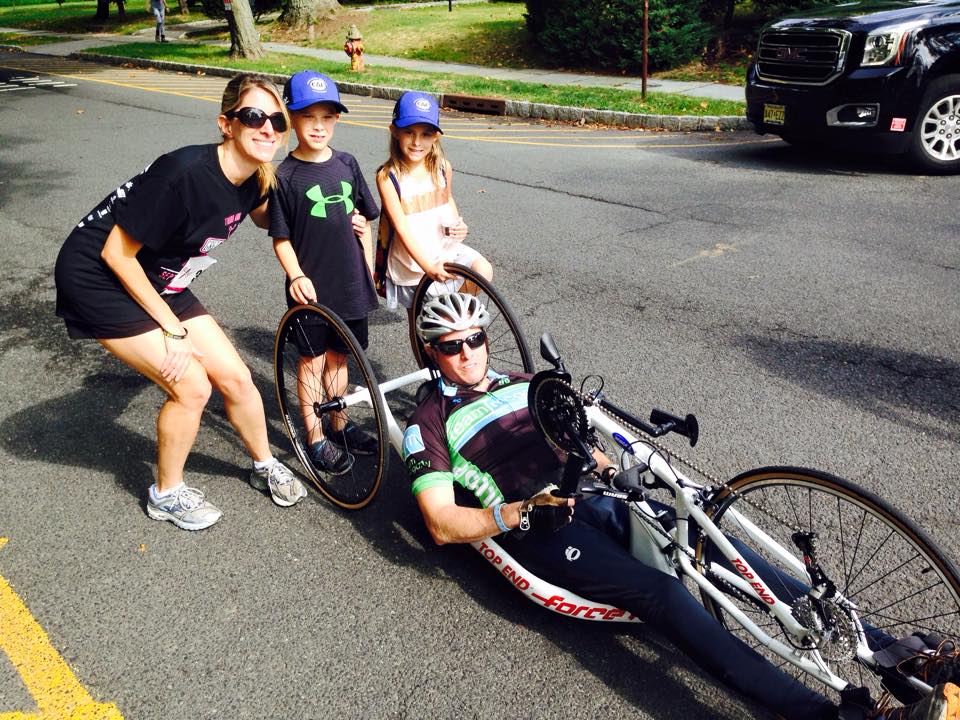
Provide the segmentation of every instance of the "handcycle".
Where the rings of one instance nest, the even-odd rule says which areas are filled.
[[[567,457],[559,493],[565,496],[599,494],[627,503],[631,513],[631,553],[644,563],[693,586],[706,609],[727,629],[818,692],[836,695],[863,687],[874,699],[887,692],[903,703],[913,702],[932,689],[919,679],[901,674],[877,661],[876,651],[888,642],[915,631],[960,638],[960,581],[956,568],[915,524],[880,498],[850,482],[820,471],[788,467],[758,467],[724,482],[662,444],[667,433],[686,437],[692,448],[700,435],[696,418],[654,410],[646,422],[605,397],[601,379],[587,377],[577,390],[550,337],[541,339],[541,355],[552,366],[530,379],[529,404],[533,421],[547,441]],[[345,325],[326,308],[311,306],[290,309],[278,329],[275,351],[277,391],[284,423],[307,474],[325,496],[341,507],[357,510],[372,500],[388,467],[388,443],[402,453],[402,432],[386,402],[389,393],[426,382],[435,376],[428,367],[378,384],[369,363]],[[352,385],[345,393],[328,397],[321,386],[309,411],[318,423],[327,415],[344,412],[378,439],[379,453],[357,458],[347,476],[326,476],[311,465],[303,440],[303,393],[290,387],[298,349],[293,340],[304,318],[318,313],[351,348],[347,362]],[[473,543],[474,548],[521,593],[540,606],[570,617],[603,622],[640,622],[629,611],[589,599],[537,577],[513,558],[494,537]],[[488,282],[475,279],[495,317],[491,363],[500,355],[513,359],[524,373],[533,368],[516,316]],[[613,476],[595,474],[594,449],[603,451],[619,471]],[[449,266],[466,278],[469,269]]]

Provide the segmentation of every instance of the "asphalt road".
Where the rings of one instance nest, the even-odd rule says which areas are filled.
[[[356,514],[339,511],[314,494],[294,509],[280,509],[244,483],[248,462],[214,399],[188,465],[189,479],[225,511],[221,523],[196,535],[146,518],[143,500],[154,469],[154,420],[161,394],[90,343],[72,343],[54,314],[53,263],[67,231],[109,191],[169,148],[217,140],[214,118],[223,79],[57,65],[6,52],[0,56],[0,236],[4,301],[0,307],[0,539],[0,573],[38,627],[14,650],[0,643],[0,713],[68,706],[64,666],[94,702],[113,703],[124,718],[531,717],[739,718],[760,713],[730,696],[648,628],[612,628],[563,619],[529,604],[468,548],[434,548],[423,530],[398,460],[374,505]],[[444,143],[456,169],[455,192],[475,245],[494,263],[497,285],[509,298],[531,339],[550,329],[575,375],[602,373],[610,394],[643,414],[653,405],[699,417],[703,436],[692,456],[721,476],[763,464],[794,464],[829,469],[882,494],[913,516],[955,558],[959,558],[956,467],[960,464],[960,256],[956,207],[960,178],[912,177],[875,158],[807,155],[751,134],[676,135],[546,126],[450,115]],[[269,408],[273,446],[289,457],[273,400],[270,359],[273,332],[283,309],[282,275],[265,234],[248,223],[218,252],[219,264],[201,279],[197,293],[247,357]],[[387,102],[346,97],[352,111],[339,125],[334,146],[355,153],[369,180],[386,153]],[[372,361],[382,378],[411,369],[402,321],[380,310],[372,316]],[[17,657],[38,661],[41,669],[28,685]],[[65,665],[41,663],[43,636]],[[0,591],[0,614],[16,605]]]

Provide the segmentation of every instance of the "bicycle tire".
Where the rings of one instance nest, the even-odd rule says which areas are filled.
[[[729,537],[743,539],[746,532],[729,511],[734,506],[784,547],[795,549],[789,537],[793,529],[784,520],[804,529],[817,531],[817,559],[842,594],[855,603],[861,622],[896,639],[920,630],[940,632],[944,637],[960,638],[960,580],[955,566],[915,524],[881,498],[849,481],[820,471],[787,467],[767,467],[744,472],[717,490],[707,515]],[[816,691],[838,701],[838,693],[760,645],[711,598],[701,591],[703,605],[718,621],[776,665]],[[868,688],[875,700],[884,692],[879,675],[855,658],[848,656],[829,659],[830,670],[853,685]],[[790,644],[786,635],[760,601],[727,596],[770,635]],[[720,551],[703,535],[696,542],[697,567],[707,567]],[[766,552],[757,553],[782,572],[785,567]],[[778,595],[786,585],[765,579]],[[745,543],[756,551],[755,541]],[[756,505],[749,505],[743,498],[751,499]],[[756,506],[773,509],[765,512]]]
[[[385,409],[377,380],[367,357],[347,325],[334,313],[323,305],[313,304],[293,307],[282,318],[275,337],[274,356],[275,389],[284,427],[296,455],[314,486],[333,503],[344,509],[361,509],[373,500],[387,471],[389,450]],[[345,369],[349,392],[353,392],[358,385],[369,390],[370,403],[355,403],[343,411],[347,418],[376,440],[376,450],[360,453],[354,448],[346,447],[355,460],[345,473],[337,475],[326,473],[311,460],[309,450],[312,436],[315,442],[318,430],[322,436],[335,410],[317,412],[321,404],[341,396],[334,395],[304,358],[311,355],[310,339],[304,329],[319,322],[326,324],[348,351],[335,373]]]
[[[471,268],[447,262],[444,266],[448,272],[474,284],[478,289],[476,295],[486,307],[491,317],[491,323],[487,329],[490,364],[495,370],[530,373],[534,372],[533,360],[518,321],[508,303],[489,281]],[[415,291],[413,302],[413,318],[418,317],[434,283],[428,276],[424,276]],[[423,349],[423,344],[411,323],[409,330],[410,344],[418,368],[427,367],[427,358]]]

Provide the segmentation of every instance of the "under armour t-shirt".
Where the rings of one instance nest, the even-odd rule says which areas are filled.
[[[362,319],[378,305],[372,277],[364,256],[362,245],[354,233],[351,218],[356,209],[370,222],[380,216],[380,210],[369,189],[355,158],[350,154],[333,150],[330,158],[324,162],[307,162],[290,155],[280,165],[277,172],[277,187],[271,192],[270,213],[270,237],[290,239],[303,272],[313,282],[319,303],[327,306],[344,319]],[[286,297],[288,306],[296,305],[287,288]]]

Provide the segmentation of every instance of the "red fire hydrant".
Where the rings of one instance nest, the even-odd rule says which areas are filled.
[[[350,26],[344,47],[345,53],[351,58],[351,70],[357,72],[364,72],[363,48],[362,35],[355,24]]]

